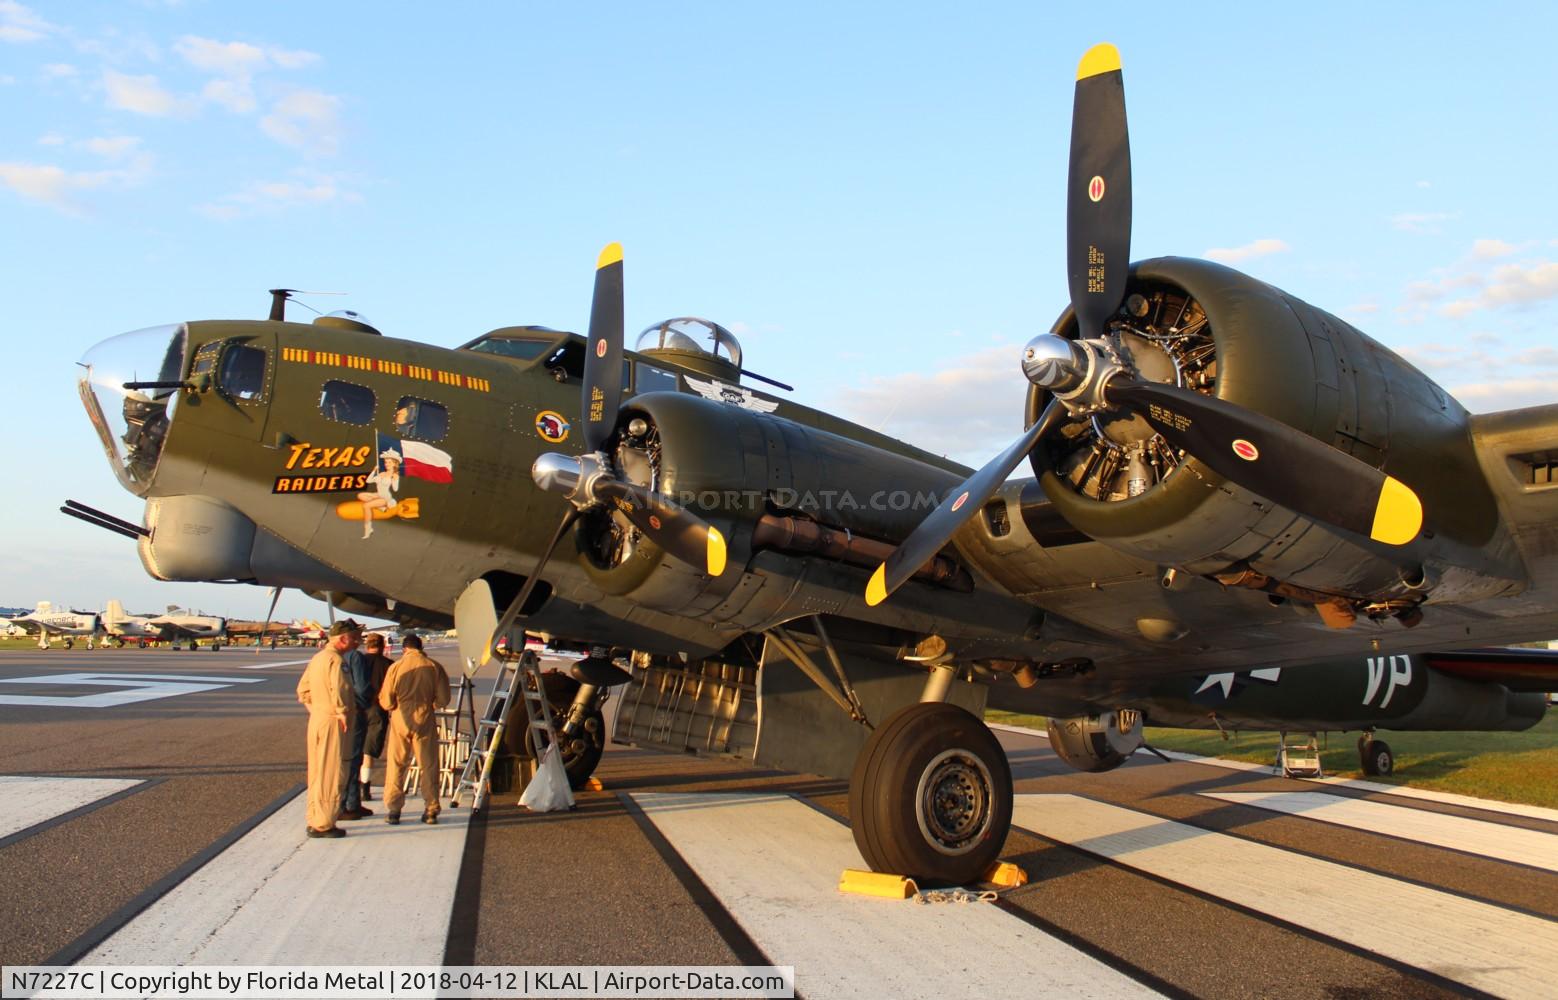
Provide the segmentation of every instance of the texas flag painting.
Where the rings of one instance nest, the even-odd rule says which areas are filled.
[[[406,439],[399,439],[379,433],[377,437],[377,448],[381,458],[385,452],[397,452],[401,458],[401,472],[408,476],[438,483],[452,483],[452,457],[446,452],[423,442]]]

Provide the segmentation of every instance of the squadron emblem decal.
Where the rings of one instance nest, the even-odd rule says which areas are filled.
[[[756,412],[773,412],[779,405],[777,401],[764,399],[755,396],[752,391],[744,387],[684,376],[687,385],[700,395],[707,399],[723,402]]]
[[[572,425],[557,411],[545,410],[538,414],[535,423],[537,433],[544,439],[552,443],[561,443],[567,439]]]

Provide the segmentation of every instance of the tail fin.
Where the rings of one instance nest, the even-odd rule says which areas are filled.
[[[126,616],[121,602],[115,599],[112,599],[106,602],[105,612],[102,617],[104,623],[110,625],[117,624],[125,620]]]

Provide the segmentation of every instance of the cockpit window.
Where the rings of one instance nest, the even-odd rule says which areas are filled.
[[[552,341],[548,340],[529,340],[494,337],[488,337],[473,344],[469,349],[476,352],[493,354],[527,361],[533,359],[543,354]]]
[[[372,422],[376,405],[374,393],[367,387],[338,380],[329,380],[323,384],[320,402],[320,410],[328,419],[355,425],[366,425]]]
[[[399,436],[434,442],[440,441],[446,436],[448,428],[448,411],[443,405],[432,401],[407,396],[401,398],[397,404],[394,421],[395,433]]]
[[[222,353],[218,376],[218,387],[228,396],[245,401],[253,401],[262,398],[265,384],[266,353],[263,349],[241,344],[228,344]]]
[[[635,393],[642,393],[660,391],[676,391],[678,387],[677,376],[669,372],[641,362],[635,364]]]

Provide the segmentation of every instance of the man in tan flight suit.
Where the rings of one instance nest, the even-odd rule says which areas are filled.
[[[341,753],[342,736],[349,731],[356,708],[352,685],[344,665],[344,657],[360,643],[361,626],[350,618],[335,623],[330,630],[328,644],[311,658],[297,686],[298,700],[309,709],[309,721],[307,733],[308,779],[307,833],[309,838],[339,838],[346,832],[335,825],[340,809],[344,774]]]
[[[410,745],[414,743],[419,772],[421,793],[425,804],[422,822],[435,825],[440,811],[438,745],[435,711],[449,704],[451,695],[449,678],[443,667],[423,653],[420,636],[408,635],[404,640],[403,655],[390,666],[379,696],[379,705],[389,712],[390,728],[386,746],[387,772],[384,789],[384,800],[387,811],[386,822],[394,826],[400,822],[400,812],[406,796],[402,786],[408,760]]]

